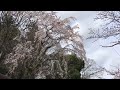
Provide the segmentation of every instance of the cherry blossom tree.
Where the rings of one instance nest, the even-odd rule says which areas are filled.
[[[102,79],[103,77],[104,71],[107,70],[102,67],[98,65],[97,64],[93,59],[89,59],[89,57],[86,61],[85,59],[85,67],[80,71],[82,72],[80,72],[82,76],[81,75],[82,79],[94,79],[92,78]]]
[[[82,38],[77,32],[73,32],[75,28],[68,28],[69,23],[70,25],[71,20],[75,20],[75,18],[73,17],[65,18],[67,19],[62,20],[58,17],[57,17],[55,12],[39,11],[12,11],[8,12],[16,19],[16,25],[18,25],[21,32],[21,34],[20,36],[15,38],[15,40],[17,40],[20,42],[14,47],[12,52],[6,56],[5,64],[9,65],[9,69],[8,76],[10,76],[13,78],[18,78],[22,79],[27,78],[29,79],[34,78],[48,78],[46,77],[53,78],[66,78],[67,72],[67,62],[64,57],[65,54],[72,53],[76,54],[78,57],[84,60],[86,59],[84,47],[83,45]],[[63,57],[62,58],[62,59],[59,58]]]
[[[111,45],[104,46],[104,45],[101,47],[113,47],[120,44],[120,36],[119,38],[120,34],[120,11],[100,11],[95,19],[96,20],[101,20],[103,23],[99,29],[90,29],[90,34],[89,32],[90,36],[89,35],[88,39],[96,39],[97,40],[101,38],[106,39],[111,38],[109,37],[114,37],[114,41],[111,42]]]

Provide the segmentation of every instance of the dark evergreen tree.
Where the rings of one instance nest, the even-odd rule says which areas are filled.
[[[71,55],[67,56],[68,58],[68,78],[71,79],[81,79],[80,71],[84,68],[84,61],[83,60],[79,58],[74,54],[75,55]]]
[[[20,32],[16,25],[14,18],[7,12],[3,12],[5,11],[1,12],[0,17],[0,73],[1,73],[5,74],[7,71],[7,66],[4,65],[4,60],[6,55],[12,52],[13,46],[14,48],[17,44],[18,43],[17,40],[14,40],[15,37],[21,34],[20,33]]]

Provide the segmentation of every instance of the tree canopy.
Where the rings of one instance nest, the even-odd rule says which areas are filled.
[[[70,21],[75,19],[74,17],[70,17],[63,20],[56,16],[55,12],[39,11],[1,11],[0,20],[1,18],[0,25],[0,60],[3,60],[1,64],[1,66],[6,66],[7,71],[4,74],[14,79],[29,79],[42,78],[57,79],[76,78],[80,78],[80,71],[84,66],[84,62],[82,62],[86,59],[85,52],[82,40],[82,38],[77,32],[73,32],[75,28],[68,28]],[[69,55],[70,52],[71,54],[67,60],[65,55]]]

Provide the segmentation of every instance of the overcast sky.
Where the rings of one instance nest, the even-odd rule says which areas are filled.
[[[111,42],[111,39],[105,40],[100,40],[93,43],[94,40],[86,40],[85,38],[88,36],[89,30],[88,28],[99,28],[100,26],[103,22],[101,21],[94,21],[95,16],[96,18],[97,11],[58,11],[57,15],[61,17],[61,18],[65,18],[71,16],[75,17],[77,19],[77,23],[79,23],[80,27],[80,33],[84,38],[84,44],[86,52],[86,54],[87,58],[94,59],[98,65],[99,65],[108,69],[111,69],[112,66],[120,65],[120,54],[119,56],[120,52],[120,47],[118,46],[117,46],[110,48],[104,48],[99,45],[110,43],[108,42]],[[105,76],[105,78],[109,78],[111,77]]]

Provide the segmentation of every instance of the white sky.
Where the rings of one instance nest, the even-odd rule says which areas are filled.
[[[118,46],[111,48],[104,48],[99,45],[105,44],[111,41],[111,39],[105,40],[100,40],[93,43],[91,43],[95,40],[88,40],[84,39],[84,44],[86,52],[87,59],[88,58],[94,59],[97,63],[99,65],[103,67],[106,67],[107,69],[111,69],[111,67],[116,65],[120,64],[120,54],[119,56],[120,52],[120,47]],[[94,21],[95,16],[96,18],[97,11],[57,11],[58,13],[56,14],[62,18],[65,18],[71,16],[75,17],[76,19],[77,17],[77,21],[80,25],[80,34],[85,38],[86,38],[89,32],[88,28],[98,28],[102,22],[100,21]],[[105,78],[109,78],[111,77],[108,77],[106,74]]]

